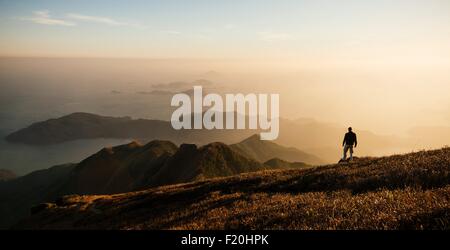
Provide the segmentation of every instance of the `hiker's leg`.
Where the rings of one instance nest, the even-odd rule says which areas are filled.
[[[354,159],[353,158],[353,146],[351,146],[349,147],[350,151],[350,160]]]
[[[348,148],[347,145],[345,145],[343,151],[343,158],[341,159],[346,160],[347,156],[347,152]]]

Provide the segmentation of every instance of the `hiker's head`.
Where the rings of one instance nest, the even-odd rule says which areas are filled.
[[[352,131],[352,127],[349,127],[348,130],[350,133]]]

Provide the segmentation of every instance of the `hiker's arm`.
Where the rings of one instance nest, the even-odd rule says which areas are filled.
[[[355,134],[355,141],[354,146],[357,147],[357,136]]]
[[[342,143],[342,146],[346,145],[345,144],[345,136]]]

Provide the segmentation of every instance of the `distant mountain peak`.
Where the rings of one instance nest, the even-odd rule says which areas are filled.
[[[92,113],[84,112],[73,112],[75,113],[71,113],[63,116],[60,118],[66,117],[64,118],[69,118],[86,117],[91,117],[96,116],[94,117],[100,116]]]
[[[251,136],[238,143],[230,145],[233,149],[248,157],[258,160],[260,162],[265,162],[275,157],[279,158],[285,161],[292,162],[304,162],[311,165],[315,165],[322,164],[322,160],[315,156],[292,147],[288,147],[282,146],[274,142],[261,140],[259,134],[255,134]]]
[[[129,148],[135,148],[144,146],[138,141],[134,140],[133,141],[125,145]]]
[[[271,159],[265,162],[265,163],[274,162],[287,162],[277,157],[275,157]]]
[[[105,147],[99,152],[105,152],[109,154],[112,154],[116,152],[127,151],[131,150],[136,148],[143,147],[143,145],[137,141],[134,140],[130,142],[129,143],[112,147],[111,146],[107,147]]]
[[[132,118],[128,116],[120,117],[113,117],[100,115],[87,112],[75,112],[61,117],[58,119],[95,119],[106,118],[125,119],[130,119]]]

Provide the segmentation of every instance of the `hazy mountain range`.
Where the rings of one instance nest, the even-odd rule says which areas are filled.
[[[46,145],[82,139],[113,138],[136,139],[143,142],[147,142],[155,139],[172,141],[176,144],[187,143],[194,143],[200,145],[218,141],[228,144],[236,143],[260,131],[247,129],[239,130],[174,130],[168,121],[142,119],[133,119],[129,117],[111,117],[79,112],[57,118],[35,123],[8,135],[5,139],[10,142],[34,145]],[[275,142],[283,146],[293,147],[317,156],[324,162],[336,162],[341,155],[341,147],[343,135],[346,131],[346,127],[330,123],[319,122],[312,119],[300,119],[296,120],[280,119],[280,132],[279,137]],[[356,128],[354,132],[358,133],[359,145],[355,154],[376,156],[415,150],[414,144],[410,139],[393,136],[384,136]]]
[[[79,112],[58,118],[34,123],[28,127],[17,131],[7,136],[6,140],[10,142],[18,142],[33,145],[47,145],[81,139],[110,138],[115,138],[136,139],[140,141],[148,141],[156,139],[161,140],[169,140],[177,144],[184,143],[189,143],[204,144],[216,141],[220,141],[226,143],[235,143],[256,132],[249,130],[175,130],[168,121],[142,119],[133,119],[129,117],[111,117]]]

